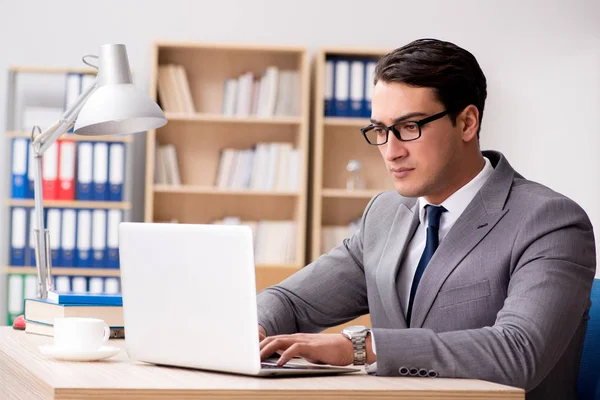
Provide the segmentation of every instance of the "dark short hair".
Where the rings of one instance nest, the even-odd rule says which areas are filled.
[[[468,51],[452,43],[434,39],[419,39],[391,52],[380,59],[375,70],[374,83],[381,81],[388,83],[395,82],[404,83],[411,86],[433,88],[438,99],[448,111],[453,124],[456,123],[457,115],[471,104],[478,108],[480,129],[487,92],[486,79],[475,57]]]

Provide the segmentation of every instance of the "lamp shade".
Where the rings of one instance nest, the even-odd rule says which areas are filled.
[[[108,84],[97,89],[86,102],[80,111],[75,124],[74,133],[82,135],[94,135],[127,134],[155,129],[165,125],[167,121],[160,107],[147,95],[138,89],[132,84]]]
[[[107,44],[101,46],[100,50],[97,88],[86,101],[80,111],[75,123],[74,132],[81,135],[129,134],[158,128],[166,124],[167,120],[159,106],[147,95],[135,87],[132,83],[126,47],[122,44]]]

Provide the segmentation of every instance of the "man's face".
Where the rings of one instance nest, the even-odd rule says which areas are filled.
[[[408,197],[416,197],[425,196],[430,202],[439,204],[451,194],[451,189],[456,178],[462,148],[461,129],[453,125],[448,115],[421,126],[421,137],[413,141],[406,142],[400,141],[390,131],[387,143],[378,147],[394,182],[397,191],[402,195]],[[372,100],[372,122],[376,125],[390,126],[407,115],[412,115],[408,120],[419,120],[444,111],[444,106],[435,98],[433,89],[412,87],[401,83],[388,83],[380,81],[375,85]]]

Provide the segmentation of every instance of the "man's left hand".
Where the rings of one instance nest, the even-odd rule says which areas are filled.
[[[341,366],[352,364],[354,360],[353,346],[351,341],[340,334],[300,334],[270,336],[261,341],[260,345],[261,355],[261,361],[276,352],[280,354],[277,364],[282,366],[295,356],[299,356],[312,363],[321,364],[327,364]]]

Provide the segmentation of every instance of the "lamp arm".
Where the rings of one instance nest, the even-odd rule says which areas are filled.
[[[80,111],[86,101],[96,89],[97,77],[91,86],[82,93],[68,110],[66,110],[59,120],[54,123],[42,132],[35,136],[36,127],[33,130],[31,141],[31,148],[33,152],[35,173],[34,190],[34,203],[37,225],[37,229],[34,230],[36,265],[38,280],[38,286],[37,297],[43,299],[47,299],[48,292],[53,290],[54,286],[53,284],[51,255],[50,244],[50,235],[44,224],[43,190],[42,177],[42,157],[44,153],[60,136],[66,132],[73,126]]]
[[[84,91],[64,113],[60,119],[38,135],[32,140],[32,144],[34,151],[34,155],[42,155],[59,137],[70,129],[74,124],[76,119],[84,104],[97,88],[96,84],[98,80],[97,76],[94,80],[92,85]]]

